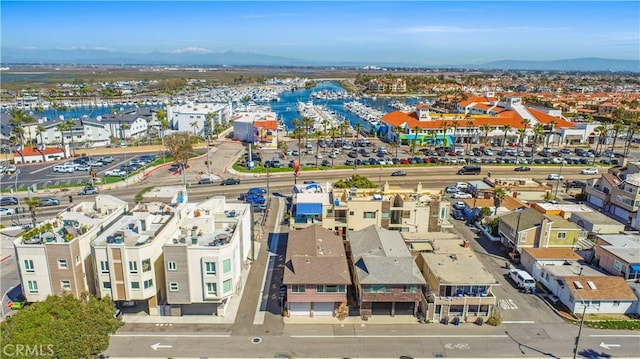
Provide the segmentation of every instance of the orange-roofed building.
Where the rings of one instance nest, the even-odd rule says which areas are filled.
[[[256,112],[246,112],[234,117],[233,122],[234,130],[233,135],[235,139],[243,142],[256,144],[264,148],[276,149],[278,142],[278,123],[275,113],[258,111]]]
[[[68,150],[65,157],[65,150],[58,148],[52,147],[40,146],[38,147],[27,147],[20,151],[15,151],[13,154],[15,163],[30,163],[47,162],[62,159],[69,156]]]

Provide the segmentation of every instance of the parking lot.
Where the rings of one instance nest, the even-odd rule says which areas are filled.
[[[600,150],[581,148],[535,148],[536,152],[532,153],[534,149],[530,147],[521,148],[459,144],[452,149],[434,147],[420,148],[413,153],[408,145],[398,147],[373,139],[359,139],[346,140],[318,140],[302,141],[299,148],[297,141],[288,142],[286,150],[277,152],[271,151],[263,151],[263,155],[253,159],[270,167],[294,167],[293,161],[300,158],[300,167],[314,167],[375,166],[397,166],[423,164],[448,165],[482,164],[491,165],[512,165],[517,168],[526,165],[580,165],[584,166],[595,165],[609,166],[621,164],[623,157],[621,153],[614,153],[608,150]]]
[[[79,157],[53,163],[48,163],[26,164],[17,166],[14,171],[0,171],[0,190],[6,191],[15,190],[23,190],[34,185],[38,188],[63,186],[83,185],[92,183],[92,172],[95,172],[95,179],[103,178],[107,172],[118,177],[123,173],[114,173],[123,170],[128,170],[130,174],[144,167],[139,165],[141,157],[149,154],[142,153],[134,156],[125,154],[101,156],[95,158],[91,157]],[[105,157],[112,157],[109,161],[101,162],[99,161]],[[72,168],[73,170],[62,170],[61,166],[67,168]]]

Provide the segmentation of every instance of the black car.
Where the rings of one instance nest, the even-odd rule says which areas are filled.
[[[391,174],[391,176],[405,176],[408,174],[404,171],[400,170],[398,171],[396,171]]]
[[[568,181],[566,184],[566,188],[583,188],[587,186],[586,182],[573,180],[574,181]]]
[[[519,166],[514,169],[514,171],[521,172],[527,172],[531,170],[531,168],[526,166]]]
[[[238,179],[232,178],[228,178],[223,180],[220,182],[220,185],[235,185],[240,184],[240,180]]]
[[[203,178],[198,181],[198,184],[202,185],[207,184],[212,184],[213,182],[211,178]]]
[[[4,206],[7,205],[14,205],[18,204],[18,199],[15,197],[3,197],[1,198],[0,199],[0,205]]]
[[[348,160],[345,160],[345,165],[350,166],[354,165],[354,161],[350,159],[346,159]]]
[[[322,161],[321,166],[327,167],[331,165],[330,161],[325,159],[325,160]]]

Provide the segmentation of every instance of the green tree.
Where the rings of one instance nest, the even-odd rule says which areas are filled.
[[[23,154],[25,138],[25,133],[23,125],[24,125],[27,114],[22,109],[14,108],[9,113],[11,118],[8,123],[11,128],[11,132],[15,137],[17,141],[20,146],[20,151],[19,151],[23,164],[24,162],[24,156]]]
[[[110,298],[99,299],[85,292],[78,299],[72,295],[49,295],[45,301],[35,303],[7,318],[0,325],[0,337],[4,348],[20,344],[27,346],[40,348],[48,357],[56,359],[79,358],[94,358],[107,349],[109,342],[109,335],[115,332],[122,324],[120,319],[114,317],[115,307]],[[29,352],[22,355],[15,355],[11,358],[34,358]]]
[[[303,127],[304,127],[305,132],[304,130],[305,147],[308,147],[308,143],[309,135],[314,124],[314,120],[308,117],[303,117],[301,122]]]
[[[534,125],[533,130],[534,137],[532,150],[531,153],[531,159],[530,163],[533,163],[535,152],[535,147],[537,146],[538,142],[544,135],[544,127],[545,126],[540,123],[538,123]]]
[[[412,155],[415,156],[416,148],[417,150],[418,135],[421,130],[421,127],[419,126],[415,126],[413,129],[414,134],[412,150]]]
[[[394,133],[395,131],[396,138],[395,136],[396,141],[395,144],[396,146],[395,157],[398,158],[398,150],[401,145],[401,139],[400,134],[404,132],[404,128],[402,126],[398,125],[393,128]]]
[[[36,212],[40,204],[40,201],[38,197],[32,197],[25,200],[28,207],[31,217],[32,226],[35,227],[36,222]]]
[[[467,133],[467,144],[466,149],[468,154],[469,150],[469,148],[472,141],[470,136],[471,130],[474,126],[474,122],[472,120],[468,120],[466,121]]]
[[[497,210],[500,205],[506,196],[506,190],[502,187],[496,187],[494,191],[494,198],[495,212],[497,216]]]
[[[484,142],[486,145],[489,141],[488,140],[488,134],[491,130],[493,128],[489,125],[485,124],[485,125],[480,126],[480,130],[484,133]]]
[[[69,119],[64,122],[65,124],[65,129],[69,131],[69,135],[71,139],[71,144],[70,142],[71,149],[73,152],[74,157],[75,155],[75,149],[73,136],[73,132],[75,125],[76,125],[74,120]]]
[[[301,142],[304,137],[306,133],[302,123],[303,122],[296,118],[295,117],[292,121],[292,125],[294,126],[293,133],[293,138],[297,139],[298,141],[298,164],[300,164],[302,151]]]
[[[347,178],[337,181],[334,185],[335,188],[378,188],[377,184],[371,181],[365,177],[360,175],[355,174]]]
[[[512,127],[509,125],[504,125],[500,128],[504,133],[504,134],[502,146],[502,150],[504,150],[506,145],[507,137],[508,133],[511,129]]]
[[[192,133],[186,132],[178,132],[165,136],[164,143],[165,141],[165,146],[171,155],[175,160],[181,167],[183,171],[186,167],[188,159],[190,155],[193,150],[193,143],[198,140]]]
[[[620,119],[614,122],[611,128],[612,128],[613,134],[613,140],[611,148],[611,152],[613,153],[615,149],[615,147],[619,132],[623,129],[624,125],[624,122]]]

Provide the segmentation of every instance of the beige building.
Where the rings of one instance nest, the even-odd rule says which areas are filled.
[[[94,202],[82,202],[73,206],[67,211],[62,212],[54,218],[39,225],[35,228],[26,232],[22,237],[14,241],[14,247],[20,280],[23,285],[23,292],[28,302],[36,302],[45,300],[48,295],[55,295],[69,293],[78,296],[85,291],[94,292],[94,270],[91,255],[91,244],[102,232],[127,211],[128,207],[127,203],[115,197],[108,195],[97,195]]]
[[[495,189],[499,187],[504,188],[507,194],[521,201],[540,201],[549,193],[553,190],[553,183],[546,183],[528,178],[496,178],[488,177],[483,180]]]
[[[585,189],[587,196],[587,201],[596,207],[601,209],[605,213],[612,214],[636,229],[640,229],[640,221],[637,217],[638,208],[640,207],[640,170],[637,163],[629,163],[626,169],[620,173],[616,173],[612,171],[602,174],[600,178],[589,183]]]
[[[420,183],[415,190],[409,189],[392,189],[386,184],[381,190],[375,189],[332,189],[320,186],[312,188],[310,192],[303,191],[294,194],[292,215],[290,225],[291,229],[298,229],[305,228],[314,224],[319,224],[325,228],[333,230],[339,235],[343,236],[348,231],[357,231],[373,225],[392,230],[397,230],[401,232],[417,232],[421,233],[446,231],[452,229],[452,224],[449,220],[450,203],[440,194],[440,190],[423,190]]]
[[[120,304],[133,305],[153,315],[158,314],[158,305],[166,301],[165,293],[164,268],[162,260],[162,247],[176,230],[181,219],[185,214],[186,191],[184,187],[175,186],[173,187],[158,187],[147,193],[143,202],[131,212],[121,217],[92,242],[92,253],[94,262],[96,295],[100,297],[108,296]]]

